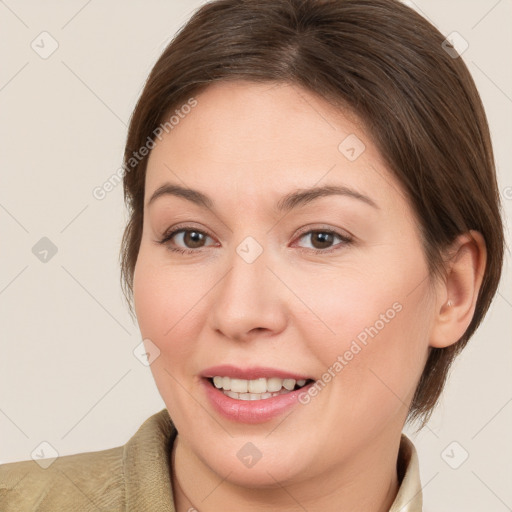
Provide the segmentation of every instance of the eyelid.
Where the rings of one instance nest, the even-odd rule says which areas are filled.
[[[321,225],[315,226],[309,226],[302,228],[296,233],[295,237],[299,237],[305,234],[312,232],[331,232],[336,234],[341,237],[348,238],[356,238],[352,234],[347,231],[340,228],[336,228],[329,225]]]
[[[206,229],[198,227],[188,223],[184,223],[182,224],[177,224],[172,226],[165,231],[161,238],[165,238],[172,233],[176,234],[176,232],[181,231],[196,231],[207,235],[213,238],[213,236]]]

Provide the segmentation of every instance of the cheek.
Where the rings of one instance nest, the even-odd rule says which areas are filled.
[[[203,314],[204,302],[200,300],[205,293],[200,287],[201,280],[191,278],[190,272],[180,272],[179,268],[171,268],[155,258],[151,251],[141,247],[134,275],[134,301],[136,314],[141,334],[144,340],[150,339],[160,352],[159,356],[151,363],[150,368],[156,385],[176,425],[187,424],[186,416],[191,409],[189,394],[182,386],[189,387],[188,379],[195,371],[193,364],[201,328],[198,316]]]
[[[325,380],[330,379],[329,386],[336,398],[336,403],[343,404],[339,411],[351,410],[358,423],[367,420],[368,426],[377,421],[385,422],[387,418],[397,414],[404,415],[426,361],[432,306],[429,294],[426,266],[422,258],[422,253],[418,251],[416,258],[405,261],[393,257],[391,251],[388,258],[374,261],[361,273],[362,266],[352,273],[347,270],[343,276],[331,276],[323,282],[322,292],[311,293],[308,298],[314,311],[321,311],[320,317],[331,332],[321,338],[316,351],[327,371],[324,375]],[[318,329],[315,336],[310,328],[311,343],[318,342]]]
[[[150,251],[141,247],[134,274],[134,301],[136,314],[142,337],[150,340],[160,349],[160,357],[150,366],[154,372],[164,366],[185,371],[186,364],[194,350],[194,340],[197,339],[200,326],[198,319],[204,306],[200,301],[205,292],[202,288],[200,279],[192,277],[190,272],[180,272],[179,268],[172,268],[156,260]],[[179,366],[172,363],[179,360]]]

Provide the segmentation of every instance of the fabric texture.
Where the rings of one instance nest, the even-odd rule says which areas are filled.
[[[145,421],[139,429],[125,445],[101,451],[81,453],[59,457],[44,470],[37,462],[31,460],[0,465],[0,512],[67,512],[71,511],[92,512],[175,512],[171,480],[170,453],[177,433],[166,408]],[[397,468],[401,483],[398,494],[389,512],[422,512],[422,496],[417,455],[413,443],[402,433]]]

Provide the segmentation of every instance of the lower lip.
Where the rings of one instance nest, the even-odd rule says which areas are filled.
[[[212,384],[209,379],[202,378],[202,383],[205,388],[205,392],[213,407],[218,413],[230,420],[242,423],[254,424],[268,421],[282,414],[299,403],[298,399],[301,394],[307,391],[313,382],[297,390],[286,393],[278,396],[265,399],[255,400],[239,400],[231,398],[226,395]]]

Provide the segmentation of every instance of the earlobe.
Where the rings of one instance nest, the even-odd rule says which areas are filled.
[[[471,322],[473,317],[479,292],[482,282],[486,265],[487,254],[485,241],[481,233],[473,230],[458,236],[449,249],[445,280],[437,289],[436,307],[433,327],[430,338],[430,347],[444,348],[455,343],[461,338]]]

